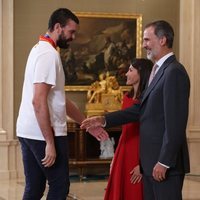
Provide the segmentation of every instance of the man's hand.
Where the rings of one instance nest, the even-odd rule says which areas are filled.
[[[42,165],[43,163],[44,167],[51,167],[55,162],[56,158],[56,154],[55,145],[53,144],[48,144],[47,142],[45,150],[45,156],[42,160]]]
[[[88,132],[98,140],[100,141],[104,141],[108,139],[109,137],[108,133],[101,127],[99,126],[97,127],[91,127],[87,129]]]
[[[166,174],[167,168],[163,166],[158,163],[154,166],[152,175],[155,180],[161,182],[159,181],[163,181],[166,177]]]
[[[137,166],[133,168],[134,169],[130,172],[131,176],[131,180],[130,178],[131,183],[135,184],[140,182],[142,178],[142,174],[140,172],[140,168],[138,164]]]
[[[86,129],[88,131],[90,128],[95,127],[101,127],[104,123],[105,125],[105,120],[104,116],[96,116],[88,118],[84,120],[83,119],[81,126],[80,125],[81,129]]]

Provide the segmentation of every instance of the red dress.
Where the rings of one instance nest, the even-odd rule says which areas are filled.
[[[139,122],[132,123],[126,124],[122,126],[122,133],[120,137],[118,145],[114,155],[111,172],[109,177],[105,195],[104,200],[143,200],[143,189],[142,182],[134,184],[130,183],[131,173],[132,169],[139,164]],[[129,107],[138,102],[138,100],[133,100],[132,98],[128,98],[125,94],[123,101],[122,109]]]

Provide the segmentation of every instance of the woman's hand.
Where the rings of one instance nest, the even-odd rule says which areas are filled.
[[[131,178],[130,179],[131,183],[135,184],[140,182],[142,178],[142,174],[140,172],[140,168],[138,164],[137,166],[133,168],[133,170],[129,173],[131,174]]]

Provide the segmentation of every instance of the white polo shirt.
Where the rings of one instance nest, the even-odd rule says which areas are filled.
[[[53,128],[56,136],[62,136],[67,135],[66,114],[65,92],[64,89],[65,80],[64,73],[59,53],[55,50],[51,44],[45,41],[39,41],[32,49],[29,55],[26,67],[22,95],[22,99],[17,120],[17,136],[25,138],[40,140],[44,140],[43,136],[37,121],[32,103],[33,95],[34,83],[46,83],[52,85],[48,97],[48,103],[51,120],[51,125]]]

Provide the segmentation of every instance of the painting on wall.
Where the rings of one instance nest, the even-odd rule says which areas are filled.
[[[125,72],[126,72],[131,60],[136,57],[141,57],[142,17],[141,15],[108,13],[76,13],[80,21],[80,27],[76,36],[76,38],[70,45],[69,49],[60,49],[61,59],[62,61],[66,79],[65,84],[65,89],[68,90],[82,91],[87,90],[89,85],[99,79],[100,74],[108,74],[116,77],[118,82],[122,87],[126,82]]]

